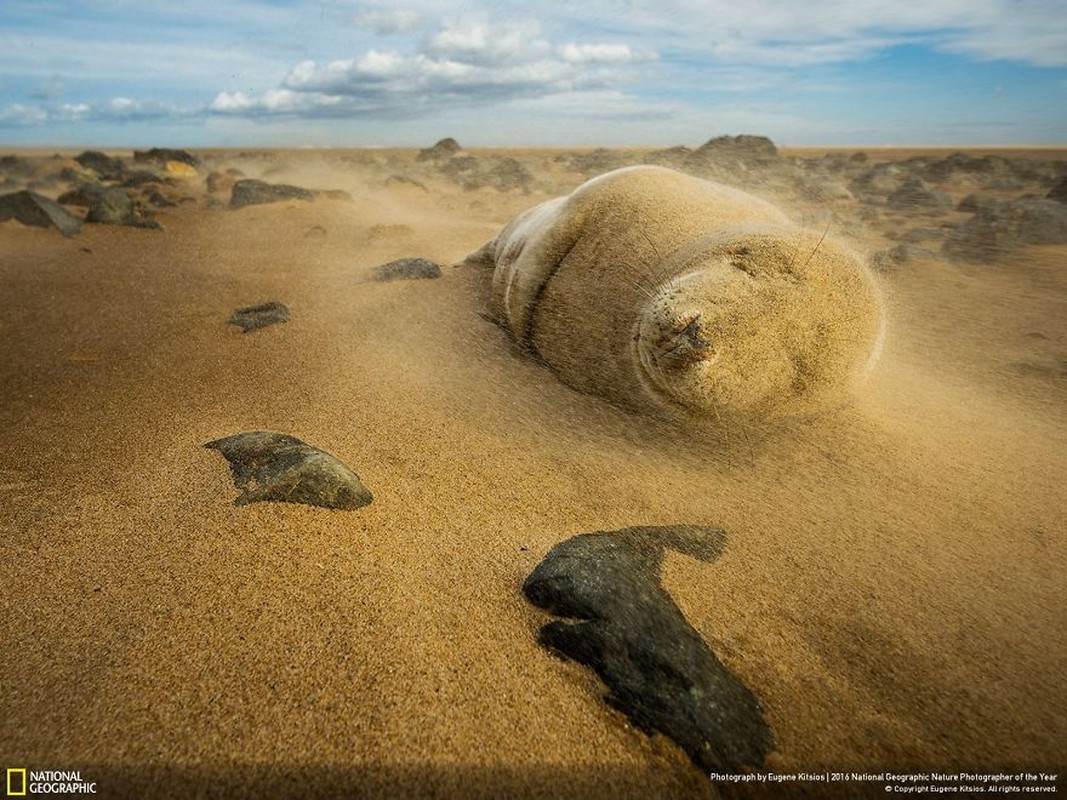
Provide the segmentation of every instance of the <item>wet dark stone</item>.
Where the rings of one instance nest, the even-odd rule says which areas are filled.
[[[775,744],[756,698],[718,659],[688,622],[661,584],[660,573],[665,548],[712,563],[722,551],[725,535],[720,529],[683,525],[663,527],[640,527],[578,535],[553,547],[525,582],[522,590],[531,603],[565,619],[550,622],[541,629],[538,642],[555,652],[593,668],[610,689],[606,702],[622,711],[645,733],[660,732],[674,740],[703,771],[737,771],[744,768],[758,769]]]
[[[356,473],[332,455],[309,445],[291,435],[268,431],[250,431],[205,443],[204,447],[219,451],[229,462],[235,487],[242,491],[233,504],[240,505],[264,501],[297,503],[335,509],[350,510],[359,508],[372,502],[372,493],[364,487]]]
[[[290,310],[283,303],[276,301],[272,301],[236,309],[228,321],[231,324],[239,326],[246,333],[272,325],[289,321],[290,317]]]
[[[285,184],[272,184],[256,179],[244,179],[236,182],[233,186],[230,207],[236,209],[251,205],[277,202],[295,199],[309,201],[314,199],[314,192],[303,188]]]
[[[81,228],[81,222],[53,200],[27,190],[23,190],[0,196],[0,222],[10,219],[14,219],[24,224],[44,228],[54,227],[67,237],[77,234]]]
[[[441,277],[441,270],[438,264],[423,258],[403,258],[380,266],[375,269],[373,276],[376,281],[389,281],[413,279],[431,279]]]

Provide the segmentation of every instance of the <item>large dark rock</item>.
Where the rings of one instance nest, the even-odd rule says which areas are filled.
[[[94,191],[94,195],[90,199],[89,211],[86,218],[86,222],[116,225],[126,225],[135,226],[139,224],[140,220],[134,200],[122,189],[115,187],[109,187]]]
[[[455,139],[449,137],[440,140],[431,147],[420,150],[417,156],[417,161],[438,161],[447,159],[460,152],[462,148]]]
[[[745,135],[736,136],[721,136],[709,140],[702,145],[694,152],[695,156],[721,159],[728,159],[748,163],[758,163],[776,160],[778,153],[777,148],[769,138],[763,136]]]
[[[703,771],[736,771],[746,768],[758,769],[775,744],[756,698],[718,659],[688,622],[661,584],[660,573],[665,547],[710,563],[720,555],[726,535],[721,530],[695,526],[641,527],[579,535],[556,545],[523,584],[523,592],[533,604],[567,620],[551,621],[540,630],[539,642],[551,650],[593,668],[611,690],[606,702],[624,712],[644,732],[661,732],[675,741]]]
[[[284,184],[272,184],[256,179],[244,179],[236,182],[232,190],[230,206],[234,209],[242,208],[250,205],[271,203],[295,199],[307,201],[314,200],[315,194],[311,191],[300,187]]]
[[[441,277],[441,270],[438,264],[424,258],[402,258],[377,267],[374,271],[373,276],[375,280],[385,282],[389,281],[413,279],[432,279]]]
[[[81,166],[94,172],[103,180],[121,180],[126,175],[126,165],[121,158],[113,158],[100,151],[85,151],[75,157],[75,161]]]
[[[1047,194],[1046,199],[1055,200],[1062,203],[1067,203],[1067,175],[1063,175],[1059,179],[1052,187]]]
[[[28,178],[34,174],[34,166],[29,160],[23,157],[12,155],[0,156],[0,173],[12,178]]]
[[[1024,245],[1067,244],[1067,204],[1045,198],[1025,197],[1010,202],[1000,203],[982,210],[956,229],[946,241],[943,249],[946,254],[958,259],[989,262],[1001,258],[1017,247]]]
[[[563,164],[570,170],[587,175],[595,175],[610,171],[624,166],[627,162],[623,154],[617,151],[605,148],[599,148],[587,153],[564,153],[555,157],[554,162]]]
[[[278,301],[271,301],[260,304],[239,308],[234,311],[228,322],[241,328],[246,333],[276,324],[288,322],[290,318],[290,312],[287,306]]]
[[[362,484],[357,474],[331,454],[313,447],[290,435],[268,431],[253,431],[241,433],[206,443],[205,447],[219,451],[229,462],[235,486],[242,491],[233,504],[240,505],[263,501],[298,503],[335,509],[351,510],[372,503],[372,495]]]
[[[106,188],[103,184],[85,182],[77,184],[72,188],[62,194],[57,198],[57,202],[63,205],[72,205],[88,209],[91,205],[101,197]]]
[[[886,200],[886,206],[891,209],[910,213],[933,214],[940,214],[952,208],[952,198],[947,194],[929,189],[921,179],[915,178],[908,178],[897,189],[889,194]]]
[[[134,151],[133,160],[137,163],[153,163],[163,167],[169,161],[176,161],[195,168],[200,168],[201,160],[187,151],[167,148],[152,148],[146,151]]]
[[[687,146],[681,145],[671,147],[650,152],[643,159],[643,163],[677,168],[681,168],[692,154],[693,150]]]
[[[81,222],[53,200],[27,190],[23,190],[0,196],[0,222],[11,219],[15,219],[23,224],[45,228],[54,227],[68,237],[80,232]]]

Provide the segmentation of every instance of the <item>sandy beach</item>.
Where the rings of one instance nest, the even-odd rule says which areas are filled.
[[[463,170],[407,150],[194,151],[201,164],[160,184],[169,204],[151,208],[160,229],[86,223],[74,237],[10,220],[0,224],[0,592],[5,643],[0,656],[0,751],[7,765],[80,771],[104,796],[257,797],[718,797],[750,789],[708,779],[667,736],[645,734],[602,700],[606,688],[590,669],[547,652],[536,639],[548,615],[525,600],[521,584],[554,545],[578,534],[640,525],[705,524],[726,531],[725,550],[713,564],[668,552],[662,585],[718,658],[757,697],[776,744],[763,769],[772,773],[1061,772],[1067,762],[1067,244],[1020,244],[989,262],[945,255],[940,245],[971,218],[957,203],[983,188],[979,173],[947,168],[925,184],[952,200],[936,212],[865,200],[860,191],[873,165],[948,159],[953,151],[854,151],[781,149],[774,164],[696,170],[762,196],[817,233],[825,228],[868,256],[885,305],[887,339],[879,361],[848,407],[792,425],[762,431],[683,425],[639,415],[568,387],[486,315],[486,275],[462,262],[519,212],[651,151],[469,150],[480,166]],[[250,429],[282,431],[335,455],[357,472],[375,500],[352,512],[270,501],[241,506],[225,460],[204,443]],[[229,184],[207,181],[229,168],[245,177],[338,193],[231,209]],[[292,319],[248,334],[226,321],[237,307],[283,301]],[[373,281],[375,267],[408,256],[441,264],[438,280]],[[0,192],[17,191],[79,152],[11,151],[34,168]],[[798,795],[881,796],[883,783],[792,784]],[[1067,150],[974,151],[971,155],[1061,167]],[[1000,201],[1049,191],[1053,166],[1027,182],[988,190]],[[34,190],[55,200],[70,187],[57,179]],[[904,259],[883,255],[914,240]]]

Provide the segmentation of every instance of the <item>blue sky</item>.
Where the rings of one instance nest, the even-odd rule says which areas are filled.
[[[782,145],[1067,144],[1067,0],[809,0],[544,0],[470,0],[456,4],[344,0],[3,0],[0,4],[0,144],[92,146],[423,146],[449,134],[467,145],[695,145],[717,134],[766,134]]]

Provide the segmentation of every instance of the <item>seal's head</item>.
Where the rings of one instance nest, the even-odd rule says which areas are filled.
[[[638,313],[633,336],[634,361],[646,391],[685,408],[716,417],[743,417],[768,420],[813,413],[838,404],[877,355],[882,326],[882,308],[876,289],[859,259],[837,244],[806,231],[787,229],[748,229],[704,239],[672,257],[663,271],[675,276],[663,284]]]

